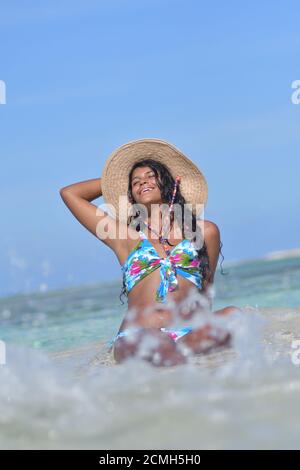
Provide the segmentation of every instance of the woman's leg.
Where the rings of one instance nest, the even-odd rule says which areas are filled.
[[[231,340],[231,336],[229,332],[223,329],[213,326],[209,325],[205,325],[205,326],[188,333],[179,339],[177,340],[177,344],[185,345],[190,349],[191,353],[198,354],[202,353],[206,353],[214,349],[219,347],[230,346]]]
[[[169,337],[158,329],[146,328],[136,333],[134,339],[132,338],[129,340],[127,336],[118,337],[115,341],[113,351],[114,358],[117,363],[121,363],[122,362],[130,357],[138,356],[156,366],[170,366],[187,363],[186,357],[177,349],[174,341]],[[154,340],[154,345],[149,344],[148,346],[144,347],[145,341]]]
[[[225,315],[233,313],[238,311],[241,312],[241,309],[235,306],[229,306],[224,308],[213,312],[214,314],[221,315]]]
[[[177,344],[184,344],[190,348],[192,352],[196,354],[203,353],[210,351],[215,348],[219,347],[230,346],[231,342],[231,334],[227,331],[222,328],[218,327],[212,326],[208,324],[203,327],[194,330],[188,333],[181,338],[177,340]],[[241,312],[240,308],[233,306],[229,306],[213,312],[214,314],[219,315],[227,315],[238,311]]]

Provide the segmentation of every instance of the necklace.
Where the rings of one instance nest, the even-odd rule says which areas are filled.
[[[166,226],[168,222],[168,219],[173,211],[175,210],[173,209],[175,197],[177,190],[177,188],[181,180],[180,176],[176,176],[172,197],[171,203],[169,205],[169,217],[166,218],[166,225],[162,224],[162,229],[161,227],[160,233],[158,233],[146,222],[143,223],[148,227],[149,230],[153,232],[158,236],[159,242],[163,246],[164,250],[168,256],[170,253],[169,245],[168,243],[168,239],[166,235]]]

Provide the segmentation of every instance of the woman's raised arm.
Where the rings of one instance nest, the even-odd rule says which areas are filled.
[[[97,206],[90,201],[102,196],[101,178],[96,178],[72,184],[64,187],[59,191],[62,199],[68,208],[79,222],[95,236],[102,241],[108,246],[115,251],[118,251],[124,245],[125,247],[124,239],[119,240],[119,230],[120,224],[119,220],[111,217]]]

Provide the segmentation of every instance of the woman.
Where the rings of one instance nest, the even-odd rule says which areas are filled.
[[[124,144],[111,154],[106,163],[101,178],[76,183],[60,189],[61,197],[75,217],[92,233],[113,250],[119,261],[123,275],[123,293],[128,296],[128,310],[116,337],[112,342],[115,361],[119,363],[131,356],[138,355],[154,365],[172,365],[186,363],[188,353],[201,353],[230,343],[230,333],[220,328],[212,328],[210,324],[197,328],[188,327],[174,328],[174,318],[191,318],[194,314],[211,308],[210,289],[212,285],[220,251],[220,231],[215,223],[197,219],[197,211],[202,210],[207,198],[207,183],[201,171],[177,148],[165,141],[157,139],[141,139]],[[102,195],[114,213],[113,217],[90,202]],[[219,315],[231,313],[239,308],[230,306],[212,313]],[[186,300],[196,294],[196,299],[189,305]]]

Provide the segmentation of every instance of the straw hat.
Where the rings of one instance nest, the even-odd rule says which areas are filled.
[[[180,190],[187,203],[193,204],[193,211],[197,216],[200,208],[200,214],[207,201],[208,193],[207,183],[203,174],[197,166],[175,146],[163,140],[152,138],[147,138],[128,142],[119,147],[108,157],[103,170],[101,180],[102,193],[106,204],[112,204],[116,211],[116,216],[122,220],[127,221],[128,210],[126,216],[123,215],[127,212],[119,211],[119,197],[123,195],[123,202],[126,196],[126,204],[129,211],[131,206],[127,197],[129,174],[134,163],[146,158],[150,158],[162,163],[167,167],[175,180],[177,175],[181,176]],[[194,206],[197,204],[204,206]]]

